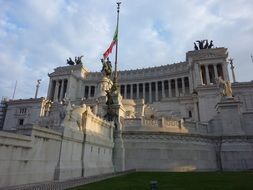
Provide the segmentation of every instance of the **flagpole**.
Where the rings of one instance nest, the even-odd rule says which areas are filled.
[[[118,79],[117,72],[117,67],[118,51],[118,35],[117,37],[116,45],[115,58],[115,65],[114,78],[113,80],[114,90],[118,90],[117,84],[118,80],[117,82]],[[120,6],[121,2],[117,2],[117,29],[118,31],[119,22],[119,18]]]

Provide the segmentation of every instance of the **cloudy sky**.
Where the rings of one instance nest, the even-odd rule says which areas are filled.
[[[0,0],[0,98],[6,96],[11,98],[16,80],[18,81],[15,98],[29,98],[34,96],[36,80],[42,79],[39,96],[46,96],[48,83],[48,78],[47,74],[52,72],[55,67],[66,65],[66,58],[84,54],[84,64],[90,71],[99,71],[101,67],[100,58],[112,40],[116,22],[116,0],[110,0],[105,1],[97,0]],[[253,64],[250,57],[253,52],[253,0],[247,0],[158,0],[122,0],[119,34],[119,70],[142,68],[168,64],[184,61],[186,52],[193,49],[193,42],[198,39],[213,39],[215,47],[229,47],[229,56],[234,59],[237,81],[248,81],[253,79]]]

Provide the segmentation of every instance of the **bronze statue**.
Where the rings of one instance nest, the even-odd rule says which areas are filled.
[[[74,65],[75,64],[73,60],[72,62],[72,60],[69,56],[69,59],[67,59],[67,64],[70,65]]]
[[[208,46],[209,49],[213,47],[214,45],[213,46],[213,41],[211,40],[209,45]]]
[[[197,50],[198,50],[198,47],[194,41],[194,49]]]
[[[212,48],[214,45],[213,46],[213,41],[211,40],[209,44],[208,40],[197,40],[196,42],[198,43],[198,47],[194,41],[194,48],[195,50],[208,49]]]
[[[107,119],[109,121],[114,121],[114,120],[117,115],[114,108],[113,107],[114,101],[113,103],[112,95],[112,91],[110,90],[106,90],[106,94],[107,100],[106,104],[107,106],[107,112],[105,116],[104,115],[105,119]]]
[[[199,49],[203,49],[203,46],[204,40],[199,40],[195,42],[198,42],[199,48]]]
[[[82,60],[81,60],[83,56],[82,54],[82,56],[78,57],[80,56],[76,57],[75,56],[75,61],[76,65],[82,64]]]
[[[109,59],[108,57],[106,61],[103,59],[101,59],[101,61],[103,65],[101,72],[107,77],[110,77],[112,73],[112,68],[111,61]]]
[[[209,45],[208,44],[208,40],[205,40],[204,50],[205,49],[207,49]]]
[[[81,56],[79,56],[75,57],[75,63],[69,56],[69,59],[67,59],[67,64],[69,65],[73,65],[77,64],[75,65],[83,64],[81,58],[82,60],[83,55]]]

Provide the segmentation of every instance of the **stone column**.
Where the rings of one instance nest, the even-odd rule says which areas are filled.
[[[222,64],[222,67],[224,79],[225,81],[229,81],[229,76],[227,68],[227,62],[226,62]]]
[[[149,86],[149,103],[152,103],[152,89],[151,86],[152,88],[152,83],[150,81]]]
[[[169,97],[172,97],[171,86],[171,80],[168,80],[169,88]]]
[[[70,89],[72,82],[71,81],[71,77],[68,77],[67,79],[68,83],[67,84],[66,95],[65,96],[70,99],[71,99],[71,89],[70,91],[71,87]]]
[[[175,87],[176,97],[180,96],[179,95],[178,86],[177,79],[175,79]]]
[[[203,66],[199,65],[199,71],[201,82],[200,84],[203,85],[205,84],[204,81],[205,83],[204,78],[203,76],[207,75],[203,72],[202,67]]]
[[[124,98],[127,99],[127,84],[125,84],[124,87]]]
[[[61,85],[60,98],[59,100],[60,102],[63,98],[64,84],[64,80],[61,80]]]
[[[53,91],[52,93],[53,89],[53,81],[54,80],[50,79],[48,90],[47,99],[51,99],[49,100],[53,99],[52,95],[53,97]]]
[[[139,99],[139,83],[137,83],[136,86],[137,90],[136,88],[136,94],[137,92],[136,98]]]
[[[208,68],[208,65],[205,65],[205,67],[206,79],[208,86],[210,84],[210,80]]]
[[[203,80],[202,78],[201,71],[201,67],[200,63],[196,62],[193,62],[191,58],[189,61],[189,62],[191,66],[191,71],[190,73],[192,78],[193,86],[192,90],[199,85],[202,85]]]
[[[214,69],[215,79],[218,78],[217,65],[217,64],[212,65],[214,66]]]
[[[89,87],[88,94],[88,98],[92,97],[91,96],[91,84]]]
[[[94,85],[94,96],[93,96],[94,98],[98,90],[96,85]]]
[[[143,97],[145,103],[145,83],[143,83]]]
[[[58,101],[58,97],[59,87],[59,80],[56,80],[55,90],[54,95],[54,101]]]
[[[133,99],[133,84],[130,84],[130,99]]]
[[[83,96],[85,99],[85,90],[86,86],[84,84],[83,86]]]
[[[164,81],[162,81],[162,98],[165,98],[165,92]]]
[[[185,93],[185,88],[184,77],[180,80],[182,80],[182,92],[184,96]]]
[[[234,68],[235,68],[233,64],[233,59],[229,59],[231,67],[230,66],[232,74],[233,82],[234,84],[236,82]]]
[[[64,91],[64,98],[68,97],[67,96],[67,90],[69,85],[68,82],[69,84],[68,79],[65,80],[66,84],[66,87]]]
[[[197,97],[195,94],[193,98],[194,106],[194,119],[195,121],[199,121],[200,120],[199,116],[198,103]]]
[[[155,100],[158,101],[158,81],[156,81],[155,84]]]

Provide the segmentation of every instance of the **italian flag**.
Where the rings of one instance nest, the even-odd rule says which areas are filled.
[[[109,55],[111,53],[114,46],[115,45],[116,45],[118,38],[118,26],[117,24],[116,28],[113,38],[113,39],[109,47],[104,53],[103,55],[104,59],[105,60]]]

